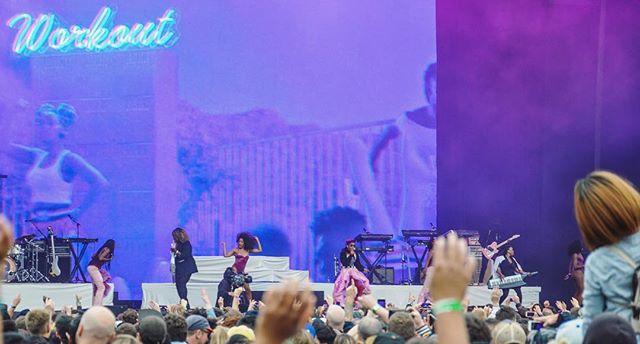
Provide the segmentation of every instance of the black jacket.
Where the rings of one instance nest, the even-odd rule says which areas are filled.
[[[192,247],[189,241],[184,242],[176,244],[176,250],[181,254],[176,254],[175,261],[175,269],[176,277],[194,273],[198,272],[196,264],[192,254]]]
[[[357,270],[362,271],[364,271],[364,267],[360,261],[360,259],[356,251],[355,256],[348,256],[348,248],[343,248],[340,254],[340,261],[342,266],[345,267],[350,267],[355,266]]]

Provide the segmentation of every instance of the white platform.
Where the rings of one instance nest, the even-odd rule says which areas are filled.
[[[251,256],[246,267],[246,272],[250,274],[255,282],[279,282],[287,279],[301,281],[306,281],[309,277],[308,271],[296,270],[289,270],[289,257]],[[223,277],[224,271],[234,263],[234,257],[227,258],[219,256],[196,256],[195,259],[199,272],[192,275],[190,282],[197,283],[218,283]]]
[[[170,283],[142,283],[143,295],[142,308],[147,308],[149,301],[153,300],[162,305],[174,304],[179,302],[175,285]],[[378,299],[385,299],[387,303],[392,303],[399,306],[407,303],[409,295],[417,296],[422,286],[390,285],[372,285],[372,294]],[[200,297],[200,289],[205,288],[214,303],[217,293],[217,283],[189,283],[187,286],[191,305],[195,307],[202,307],[203,303]],[[484,286],[470,286],[468,289],[468,295],[472,305],[483,305],[491,302],[490,299],[491,291]],[[523,300],[523,304],[530,304],[539,302],[540,287],[522,287]],[[327,283],[311,283],[312,290],[317,291],[322,291],[327,295],[332,295],[333,291],[333,284]],[[278,283],[255,282],[250,285],[253,291],[266,291],[278,285]]]
[[[43,308],[42,297],[46,296],[52,299],[57,310],[66,305],[71,305],[75,307],[76,303],[75,298],[75,294],[79,294],[82,299],[82,304],[85,308],[91,306],[93,289],[91,283],[68,283],[64,284],[50,283],[3,283],[0,288],[0,297],[3,303],[10,304],[17,295],[21,294],[22,301],[18,307],[18,310],[27,309]],[[105,305],[113,305],[113,284],[109,293],[104,300]]]
[[[289,257],[256,256],[251,256],[247,263],[246,270],[249,271],[264,269],[277,270],[289,270]],[[226,258],[221,256],[195,256],[194,259],[199,270],[204,271],[223,271],[227,268],[233,265],[234,261],[233,257]]]

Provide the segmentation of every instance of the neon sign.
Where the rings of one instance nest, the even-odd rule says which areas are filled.
[[[115,11],[109,7],[102,7],[89,27],[84,27],[77,25],[65,26],[54,13],[41,14],[36,17],[26,13],[17,14],[7,21],[7,26],[18,29],[11,49],[19,55],[42,54],[52,51],[62,52],[77,51],[96,52],[143,48],[169,47],[177,41],[179,34],[175,31],[176,15],[175,10],[169,9],[154,22],[136,23],[130,26],[124,25],[113,25]]]

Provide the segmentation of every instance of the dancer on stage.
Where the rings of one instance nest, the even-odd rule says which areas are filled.
[[[237,235],[236,239],[237,247],[230,251],[227,251],[226,242],[222,242],[223,251],[224,257],[234,257],[235,261],[231,268],[235,274],[245,274],[245,268],[249,259],[250,253],[257,253],[262,252],[262,247],[259,238],[247,232],[242,232]],[[246,292],[247,300],[249,301],[253,300],[250,285],[245,281],[243,286]]]
[[[341,250],[340,255],[340,261],[342,268],[334,283],[333,297],[336,304],[344,305],[346,294],[346,290],[353,281],[358,291],[357,294],[356,299],[364,294],[370,294],[371,292],[368,279],[363,273],[368,271],[360,262],[356,252],[355,244],[355,240],[348,240],[346,243],[346,247]]]
[[[568,249],[568,253],[570,257],[569,271],[564,279],[567,280],[571,278],[574,280],[575,285],[576,289],[573,297],[582,305],[582,296],[584,289],[584,275],[585,259],[582,253],[582,246],[580,241],[575,241],[569,245]]]
[[[192,254],[192,247],[185,229],[177,227],[172,232],[173,241],[171,245],[171,251],[175,256],[175,280],[177,291],[181,301],[184,300],[188,303],[187,292],[187,284],[192,274],[198,272],[196,264]]]
[[[109,294],[110,288],[109,283],[111,280],[111,276],[103,267],[106,263],[110,268],[110,263],[113,259],[115,247],[115,241],[109,238],[93,255],[87,269],[93,284],[93,293],[92,306],[102,306],[104,297]]]

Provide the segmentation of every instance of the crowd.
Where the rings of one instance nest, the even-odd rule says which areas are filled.
[[[286,282],[266,294],[263,301],[240,305],[241,288],[233,290],[233,304],[226,308],[222,299],[214,305],[204,290],[200,293],[206,307],[187,309],[184,303],[162,307],[152,302],[147,309],[126,311],[116,317],[110,310],[101,306],[95,306],[84,310],[66,306],[57,309],[51,300],[45,298],[42,309],[21,310],[19,296],[0,310],[3,317],[3,337],[5,343],[129,343],[302,344],[316,344],[477,343],[637,343],[640,331],[640,296],[638,291],[640,252],[640,194],[627,180],[608,172],[595,172],[575,183],[575,213],[585,244],[591,251],[584,264],[584,286],[582,305],[578,298],[524,306],[516,295],[510,295],[500,304],[501,290],[494,289],[485,305],[467,305],[465,295],[476,263],[468,254],[467,244],[453,233],[437,239],[433,247],[433,269],[429,284],[430,299],[418,304],[412,297],[405,305],[381,307],[373,294],[360,295],[354,283],[347,288],[343,306],[334,303],[330,296],[321,307],[309,288],[294,282]],[[3,229],[0,248],[5,249],[4,237],[11,233]]]

